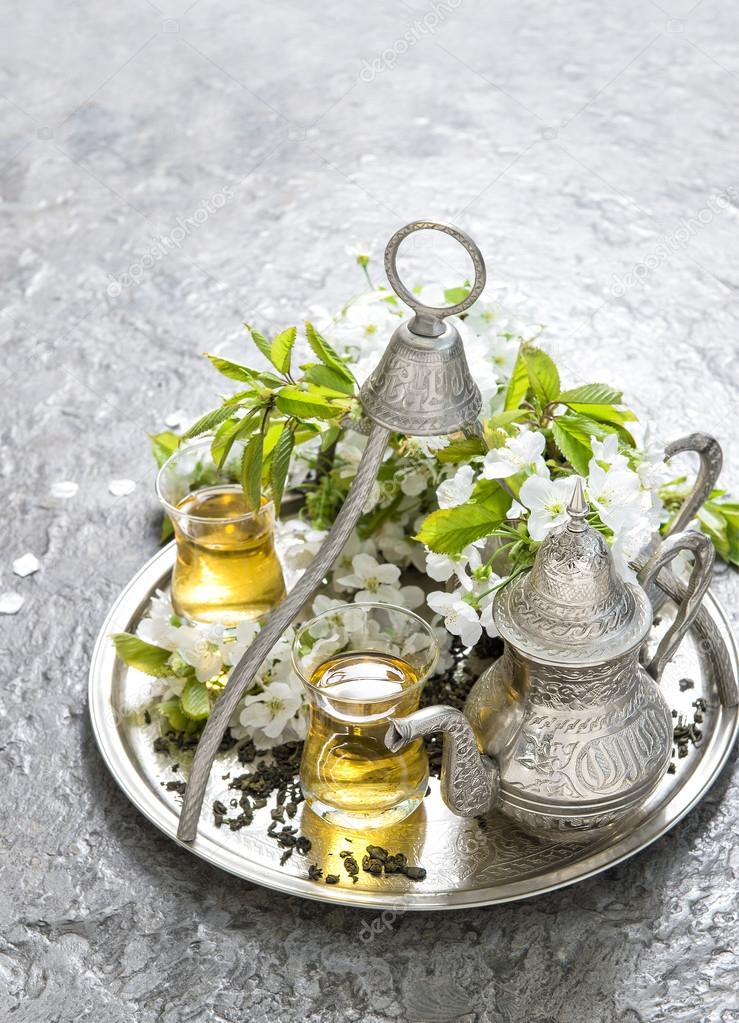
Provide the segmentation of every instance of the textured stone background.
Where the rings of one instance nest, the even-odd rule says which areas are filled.
[[[527,903],[453,914],[403,917],[367,947],[358,938],[364,914],[298,901],[241,883],[197,861],[151,828],[119,793],[96,751],[85,708],[86,671],[93,641],[110,600],[156,547],[156,514],[146,437],[178,406],[196,413],[213,400],[218,382],[199,354],[206,348],[235,351],[242,345],[241,320],[286,326],[315,304],[334,309],[362,286],[347,247],[379,246],[395,227],[420,215],[458,221],[480,242],[494,277],[517,282],[550,324],[548,337],[576,379],[601,378],[625,386],[634,404],[672,437],[698,427],[715,431],[727,449],[726,482],[739,492],[739,439],[736,426],[739,257],[736,207],[712,211],[708,203],[737,182],[738,11],[732,0],[622,0],[618,3],[458,0],[439,7],[441,24],[398,55],[398,41],[430,9],[422,3],[380,3],[133,0],[123,4],[9,0],[2,14],[0,186],[2,193],[2,487],[5,503],[0,584],[27,598],[17,617],[0,617],[3,904],[0,913],[0,1002],[5,1018],[21,1021],[294,1021],[480,1020],[543,1023],[737,1021],[737,767],[727,769],[704,803],[655,847],[592,881]],[[231,198],[128,288],[114,285],[154,244],[228,188]],[[10,561],[28,549],[42,558],[42,572],[23,581],[12,576]],[[715,586],[737,623],[739,580],[723,570]],[[78,481],[77,496],[65,502],[49,495],[53,481]],[[119,476],[139,482],[133,495],[115,498],[107,484]],[[652,264],[642,284],[615,285],[647,259]],[[384,50],[397,60],[371,71]]]

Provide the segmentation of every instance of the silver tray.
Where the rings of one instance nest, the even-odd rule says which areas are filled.
[[[216,827],[210,808],[216,798],[228,805],[234,794],[222,776],[245,772],[233,753],[222,754],[212,771],[196,842],[182,848],[239,877],[287,893],[331,903],[398,911],[447,909],[487,905],[530,897],[580,881],[625,860],[662,836],[699,802],[716,778],[731,751],[739,725],[737,701],[737,650],[728,622],[716,598],[709,591],[701,615],[663,675],[663,686],[669,705],[692,721],[692,702],[701,696],[708,705],[701,728],[704,736],[685,758],[675,760],[676,772],[666,776],[632,828],[590,845],[545,844],[524,835],[501,816],[491,815],[482,829],[478,822],[456,819],[443,805],[435,779],[422,807],[408,820],[385,832],[353,832],[326,824],[301,805],[294,822],[313,844],[307,857],[295,854],[283,867],[279,865],[280,849],[265,833],[271,821],[268,807],[256,812],[253,824],[238,831]],[[142,722],[151,679],[117,661],[109,635],[114,632],[134,630],[156,588],[166,589],[174,559],[173,543],[154,556],[126,586],[105,620],[94,648],[89,681],[89,707],[92,725],[103,758],[124,793],[147,818],[175,842],[181,797],[165,789],[166,782],[186,778],[188,766],[184,754],[178,774],[171,771],[172,756],[153,751],[158,726]],[[424,882],[411,882],[400,874],[377,879],[362,871],[355,885],[341,868],[340,850],[349,849],[360,857],[369,841],[405,853],[409,860],[428,869]],[[332,886],[307,879],[310,862],[341,876],[340,884]],[[669,602],[660,611],[662,631],[674,612]],[[682,690],[679,681],[692,678],[695,687]]]

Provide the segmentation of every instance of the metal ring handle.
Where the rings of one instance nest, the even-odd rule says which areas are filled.
[[[465,232],[453,226],[431,221],[417,221],[408,224],[396,231],[387,244],[384,257],[385,270],[392,289],[400,299],[418,314],[440,319],[463,312],[475,302],[484,288],[486,281],[486,269],[482,255],[477,245]],[[458,241],[468,253],[472,261],[475,273],[472,289],[463,301],[449,307],[430,307],[421,303],[401,281],[397,271],[396,258],[400,244],[407,236],[421,230],[435,230],[446,234]]]

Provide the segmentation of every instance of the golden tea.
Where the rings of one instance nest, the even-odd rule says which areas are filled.
[[[395,823],[413,811],[423,798],[428,783],[428,763],[422,740],[414,741],[397,753],[391,753],[383,743],[390,717],[409,713],[417,708],[420,696],[419,677],[410,664],[398,658],[374,652],[355,651],[340,654],[320,665],[310,678],[313,694],[310,707],[311,717],[301,765],[301,783],[309,806],[322,817],[347,827],[377,827]]]
[[[228,485],[206,488],[188,495],[177,504],[177,515],[172,517],[178,547],[172,582],[172,602],[177,613],[188,619],[199,622],[254,620],[274,608],[285,595],[283,574],[274,546],[272,509],[266,506],[257,513],[250,513],[242,490],[238,486]]]

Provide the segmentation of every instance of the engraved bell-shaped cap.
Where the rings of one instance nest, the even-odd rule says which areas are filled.
[[[360,396],[364,411],[369,419],[392,430],[412,435],[425,436],[450,433],[476,421],[481,407],[481,395],[469,369],[459,331],[445,319],[470,307],[481,293],[485,283],[485,268],[480,251],[472,240],[459,229],[433,222],[418,221],[401,228],[389,241],[385,254],[385,266],[389,281],[398,297],[414,311],[413,318],[396,329],[378,365],[362,387]],[[402,240],[412,233],[424,229],[443,231],[460,242],[471,257],[476,272],[473,287],[462,302],[448,307],[431,307],[423,305],[398,277],[396,266],[397,250]]]

